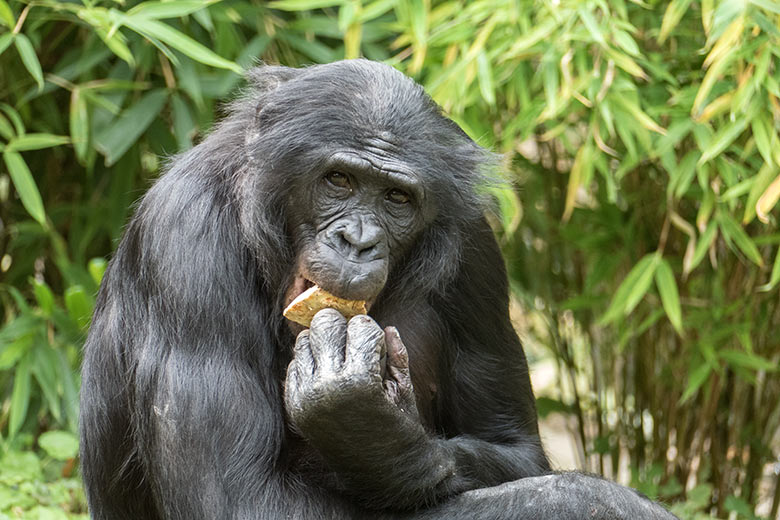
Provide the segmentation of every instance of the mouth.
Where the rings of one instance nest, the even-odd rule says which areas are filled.
[[[296,298],[311,288],[317,286],[327,291],[340,298],[342,297],[338,292],[332,291],[328,288],[322,286],[314,281],[307,278],[302,274],[298,272],[292,282],[292,283],[285,296],[284,303],[285,308],[289,306]],[[376,298],[372,299],[365,301],[366,307],[368,310],[374,302]]]

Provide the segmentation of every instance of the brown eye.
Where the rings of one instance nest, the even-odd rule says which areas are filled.
[[[340,188],[351,189],[351,185],[348,176],[344,174],[339,172],[334,171],[326,174],[325,179],[331,184],[335,186]]]
[[[406,204],[410,202],[411,198],[409,194],[401,190],[397,189],[392,189],[386,193],[386,200],[387,200],[396,204]]]

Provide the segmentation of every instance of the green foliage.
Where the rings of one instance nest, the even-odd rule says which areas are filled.
[[[0,300],[4,304],[0,334],[0,425],[6,454],[32,434],[49,456],[66,456],[74,446],[45,432],[75,429],[79,354],[100,278],[134,201],[160,172],[161,158],[193,146],[211,126],[220,102],[235,94],[242,70],[258,59],[293,66],[359,56],[388,61],[416,79],[475,140],[506,155],[508,186],[490,188],[501,211],[494,223],[506,255],[515,298],[523,309],[526,343],[543,345],[561,372],[561,388],[540,400],[540,410],[572,416],[581,438],[581,463],[591,469],[616,477],[624,459],[631,462],[634,483],[651,494],[685,502],[674,506],[681,517],[777,515],[777,503],[763,491],[778,485],[767,469],[780,450],[775,433],[780,427],[780,340],[780,232],[777,228],[780,179],[780,2],[773,0],[532,1],[528,0],[311,0],[37,1],[0,0]]]
[[[41,455],[29,450],[21,451],[11,450],[0,456],[0,520],[8,520],[19,518],[34,520],[88,520],[85,497],[79,479],[71,476],[74,465],[74,456],[73,447],[78,442],[71,434],[64,432],[50,432],[41,437],[41,443],[46,442],[49,446],[46,450],[47,454]]]

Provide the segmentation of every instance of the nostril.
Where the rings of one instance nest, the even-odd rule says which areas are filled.
[[[353,246],[352,247],[352,242],[346,237],[344,233],[338,233],[337,235],[338,243],[339,247],[345,252],[350,250]]]
[[[364,258],[369,256],[373,254],[376,249],[376,245],[371,245],[358,250],[358,257],[360,258]]]

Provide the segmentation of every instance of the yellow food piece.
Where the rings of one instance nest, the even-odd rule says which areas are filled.
[[[367,313],[367,302],[360,300],[349,300],[343,299],[331,294],[315,285],[302,293],[298,296],[287,306],[283,312],[284,317],[292,321],[307,327],[309,326],[315,314],[319,311],[326,308],[332,308],[338,311],[348,319],[356,315]]]

